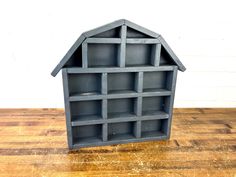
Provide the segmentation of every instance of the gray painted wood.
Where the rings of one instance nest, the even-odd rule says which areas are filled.
[[[130,27],[143,33],[155,38],[158,38],[159,34],[156,33],[150,30],[145,28],[130,21],[126,20],[125,21],[125,25],[126,25]]]
[[[125,91],[117,92],[112,94],[104,95],[99,94],[89,95],[74,95],[69,97],[70,102],[80,101],[93,100],[99,100],[107,98],[109,99],[126,98],[132,98],[140,96],[144,97],[155,96],[167,96],[171,95],[171,91],[170,91],[163,89],[154,89],[150,91],[151,92],[146,91],[142,93],[138,93],[129,91]]]
[[[91,43],[95,43],[104,44],[108,43],[109,45],[109,43],[112,44],[120,44],[122,39],[118,38],[88,38],[83,42]]]
[[[103,142],[106,142],[108,140],[108,136],[107,131],[108,133],[108,127],[107,123],[104,123],[103,125],[103,129],[102,132],[103,130],[102,134]]]
[[[166,139],[170,137],[173,107],[177,73],[178,69],[183,71],[185,68],[161,36],[147,29],[126,20],[120,20],[84,33],[85,36],[72,47],[71,51],[77,53],[69,53],[58,65],[51,74],[55,76],[62,67],[65,108],[68,142],[69,148],[75,148],[123,143]]]
[[[96,38],[92,39],[91,37],[94,36],[98,35],[98,34],[118,27],[122,28],[122,26],[126,26],[133,29],[157,39],[128,39],[126,40],[126,44],[133,44],[137,43],[150,44],[155,44],[160,42],[164,47],[170,55],[172,60],[174,61],[181,71],[185,71],[186,69],[179,59],[178,58],[171,49],[164,39],[160,35],[149,30],[134,23],[124,19],[121,19],[103,26],[87,32],[83,33],[70,49],[67,53],[59,63],[54,69],[51,74],[52,76],[56,76],[57,74],[65,65],[71,58],[71,57],[82,43],[82,42],[86,40],[90,43],[96,44],[97,43],[105,43],[109,44],[113,43],[117,44],[121,43],[122,37],[121,35],[121,38]],[[118,62],[120,61],[114,61],[113,63],[109,63],[109,68],[113,65],[117,65],[121,66],[124,65]],[[154,61],[150,61],[150,64],[156,64],[152,62]],[[144,64],[142,61],[139,65]],[[87,65],[85,64],[84,63],[83,67]],[[123,44],[120,46],[124,46],[124,42]],[[140,54],[136,56],[136,57],[140,55]],[[132,65],[132,61],[130,64]],[[101,53],[103,53],[102,50]],[[129,63],[126,64],[129,65]],[[96,67],[96,62],[95,65]]]
[[[133,116],[121,117],[105,119],[83,120],[76,120],[71,122],[71,124],[73,127],[76,126],[88,125],[99,124],[110,123],[127,122],[133,122],[141,120],[142,121],[151,120],[164,119],[168,119],[169,117],[169,115],[167,113],[163,112],[157,112],[157,113],[152,115],[138,116]]]
[[[82,45],[82,66],[83,68],[87,68],[88,66],[88,46],[87,42],[83,42]]]
[[[51,75],[55,77],[57,74],[63,67],[73,54],[82,43],[85,39],[85,36],[83,35],[81,35],[73,45],[62,59],[54,69],[51,74]]]
[[[102,99],[102,111],[101,109],[102,113],[102,117],[103,119],[107,119],[107,99],[103,98],[105,99]]]
[[[127,26],[123,25],[122,24],[121,31],[121,42],[120,49],[119,53],[120,52],[118,56],[118,63],[120,67],[125,67],[125,63],[126,49],[126,38]]]
[[[172,93],[170,97],[167,100],[165,110],[168,114],[170,117],[167,122],[165,127],[168,127],[164,130],[167,132],[167,137],[170,138],[171,130],[172,119],[173,109],[175,93],[177,78],[177,69],[176,69],[172,72],[172,76],[169,77],[167,81],[167,87],[171,89]]]
[[[174,62],[175,62],[178,67],[180,71],[185,71],[186,69],[185,67],[179,59],[175,54],[168,44],[167,43],[162,36],[159,36],[158,38],[163,46],[167,51],[172,58]]]
[[[159,66],[160,65],[160,61],[161,49],[161,44],[157,44],[153,46],[152,59],[152,65],[155,66]]]
[[[94,29],[93,30],[89,30],[89,31],[83,33],[83,35],[87,38],[103,32],[123,25],[125,21],[124,19],[120,19],[120,20],[115,21],[102,26]]]
[[[102,91],[102,94],[106,95],[108,91],[107,90],[107,73],[102,73],[102,89],[101,87]]]
[[[144,38],[132,38],[134,39],[130,38],[127,38],[126,41],[127,44],[158,44],[161,42],[157,39],[154,39],[150,38],[152,39]]]
[[[79,68],[68,68],[68,73],[78,73],[76,74],[83,73],[101,73],[105,72],[110,73],[129,72],[137,72],[144,71],[142,72],[155,71],[170,71],[175,69],[173,68],[178,68],[175,66],[163,66],[157,67],[148,66],[144,67],[130,67],[120,68],[116,67],[102,68],[89,68],[85,69]]]
[[[70,105],[69,98],[68,77],[67,69],[63,69],[62,72],[63,83],[64,97],[65,112],[66,118],[67,135],[68,147],[71,149],[73,146],[73,140],[72,136],[73,138],[71,123],[71,118]]]

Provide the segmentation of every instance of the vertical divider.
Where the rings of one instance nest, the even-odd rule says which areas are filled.
[[[134,108],[135,114],[138,116],[142,116],[142,97],[140,96],[136,98]]]
[[[118,63],[119,67],[125,67],[125,63],[126,51],[126,39],[127,27],[126,25],[122,25],[121,30],[121,36],[120,34],[121,38],[120,50],[119,52]]]
[[[176,83],[177,75],[178,68],[176,66],[175,69],[172,71],[171,76],[169,74],[167,81],[167,86],[171,91],[172,92],[170,97],[168,98],[167,99],[165,103],[165,113],[166,111],[169,115],[169,119],[167,123],[168,124],[163,126],[167,128],[164,129],[165,132],[167,132],[167,137],[170,137],[171,130],[172,116],[173,112],[173,108],[175,92]]]
[[[83,68],[87,68],[88,66],[88,45],[86,41],[85,40],[82,44],[82,66]]]
[[[161,44],[157,43],[159,44],[154,44],[154,49],[152,53],[152,61],[151,61],[153,66],[159,66],[160,64],[160,60],[161,48]]]
[[[106,123],[104,123],[102,127],[102,139],[103,141],[107,141],[108,139],[108,124]]]
[[[101,93],[103,94],[107,94],[108,93],[107,86],[107,76],[108,78],[107,73],[102,73],[102,79],[101,83],[102,81],[101,86]]]
[[[142,97],[138,96],[140,97],[137,97],[135,102],[134,109],[135,113],[138,117],[142,116]],[[138,120],[135,122],[134,133],[134,134],[136,138],[140,138],[141,136],[141,122],[142,121]]]
[[[107,99],[103,99],[102,102],[102,117],[103,119],[107,119],[107,108],[108,110],[107,103]]]
[[[139,120],[135,122],[134,133],[134,134],[136,138],[140,138],[141,136],[141,121]]]
[[[65,109],[66,119],[67,135],[67,139],[69,148],[72,149],[73,145],[73,134],[71,124],[71,112],[69,98],[69,89],[68,76],[67,69],[65,68],[63,69],[62,70],[63,83],[64,97],[64,101]]]
[[[135,90],[139,93],[141,93],[143,90],[143,72],[138,72],[137,74],[136,72],[135,79]]]

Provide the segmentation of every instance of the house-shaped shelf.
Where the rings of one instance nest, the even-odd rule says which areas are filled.
[[[185,67],[180,61],[163,38],[158,34],[127,20],[122,19],[89,31],[82,34],[55,68],[52,73],[54,77],[62,69],[65,106],[68,142],[70,149],[90,146],[94,146],[153,140],[169,139],[170,135],[177,71],[185,71]]]

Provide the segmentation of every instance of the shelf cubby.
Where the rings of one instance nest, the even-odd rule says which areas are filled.
[[[70,96],[84,96],[101,94],[101,74],[97,73],[86,73],[84,74],[69,74],[68,76],[69,92]]]
[[[136,92],[137,88],[136,87],[136,81],[135,77],[137,77],[137,73],[131,72],[125,72],[123,73],[109,73],[108,76],[107,84],[108,94],[125,93],[129,93]]]
[[[147,138],[151,137],[153,138],[162,136],[166,136],[167,135],[168,127],[168,119],[160,119],[156,120],[150,120],[142,121],[141,124],[141,137],[143,138]]]
[[[108,119],[117,118],[123,118],[132,117],[136,116],[135,109],[135,103],[137,100],[137,98],[123,98],[119,99],[108,99],[107,106]]]
[[[77,126],[72,128],[73,138],[74,145],[75,144],[90,144],[94,143],[102,142],[102,124],[94,124],[96,125],[91,125]]]
[[[126,66],[128,67],[145,66],[153,66],[153,61],[155,56],[153,54],[155,49],[155,45],[157,44],[126,44]]]
[[[102,119],[102,111],[101,113],[102,107],[102,100],[91,100],[87,101],[81,101],[71,102],[71,107],[70,105],[72,121],[84,121],[93,120]]]
[[[134,139],[135,137],[135,130],[136,130],[135,126],[135,122],[121,122],[117,123],[112,123],[108,124],[108,140],[110,141],[121,140]]]
[[[152,97],[143,97],[142,104],[142,116],[153,116],[163,114],[161,115],[165,114],[169,113],[165,110],[167,110],[167,105],[166,103],[168,98],[169,100],[169,96],[154,96]]]
[[[88,62],[88,67],[117,67],[118,65],[118,54],[120,46],[119,44],[111,44],[105,43],[102,44],[98,43],[88,43],[88,52],[87,56]]]
[[[171,87],[170,87],[172,79],[173,73],[172,71],[155,71],[153,72],[144,72],[143,79],[143,92],[157,92],[170,91]]]

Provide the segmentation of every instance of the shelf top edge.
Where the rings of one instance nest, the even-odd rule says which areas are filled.
[[[105,73],[128,72],[140,72],[157,71],[170,71],[177,70],[177,66],[167,65],[169,66],[157,66],[159,67],[151,66],[146,66],[128,67],[108,67],[90,68],[82,68],[78,67],[64,68],[67,72],[68,73],[74,74],[78,73]]]

